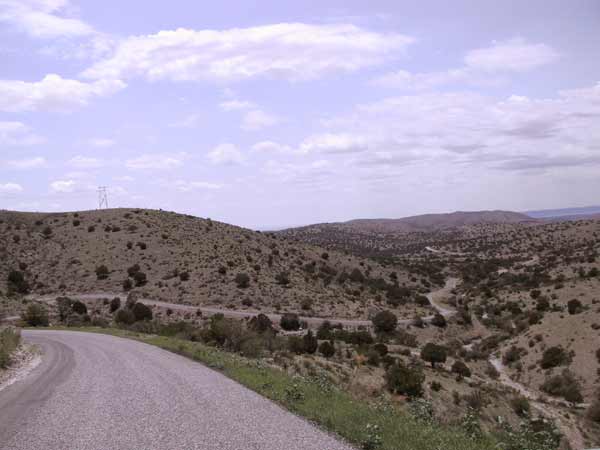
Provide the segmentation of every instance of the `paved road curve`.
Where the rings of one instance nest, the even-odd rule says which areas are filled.
[[[24,331],[25,340],[41,345],[44,352],[41,364],[26,378],[0,392],[0,448],[4,450],[71,449],[83,450],[182,449],[239,450],[351,450],[351,448],[264,398],[200,364],[166,351],[143,343],[105,335],[65,331]]]

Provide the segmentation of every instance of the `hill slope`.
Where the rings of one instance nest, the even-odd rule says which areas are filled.
[[[7,278],[10,271],[20,269],[35,294],[93,293],[114,293],[122,291],[124,281],[129,279],[139,293],[152,299],[170,302],[267,311],[300,311],[305,315],[330,317],[366,318],[370,307],[376,307],[381,298],[381,283],[377,279],[392,283],[391,273],[395,271],[397,283],[411,286],[408,275],[393,268],[385,268],[373,262],[334,252],[325,253],[323,249],[300,243],[292,243],[279,236],[269,235],[206,219],[155,210],[112,209],[108,210],[49,214],[0,211],[0,290],[8,289]],[[142,275],[136,284],[135,270],[127,271],[137,264],[146,278],[145,284]],[[108,269],[106,274],[97,271],[102,265]],[[413,316],[414,309],[399,314]]]

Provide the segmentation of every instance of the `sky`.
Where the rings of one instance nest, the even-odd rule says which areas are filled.
[[[97,187],[107,185],[109,206],[162,208],[254,228],[267,228],[364,218],[398,217],[435,212],[493,209],[524,210],[600,204],[600,2],[594,0],[442,1],[222,1],[0,0],[0,209],[35,211],[91,210],[98,206]]]

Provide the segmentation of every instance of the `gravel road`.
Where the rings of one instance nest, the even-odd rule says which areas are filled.
[[[25,340],[43,348],[43,360],[26,379],[19,381],[0,392],[0,448],[8,450],[67,449],[88,450],[177,449],[246,450],[352,450],[350,447],[266,399],[200,364],[161,349],[139,342],[105,335],[66,331],[40,331],[23,331]]]

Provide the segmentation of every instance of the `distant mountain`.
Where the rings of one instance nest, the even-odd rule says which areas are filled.
[[[590,206],[586,207],[578,207],[558,209],[553,209],[530,211],[523,212],[530,217],[538,219],[547,219],[560,218],[563,220],[575,220],[589,218],[596,218],[600,217],[600,206]]]
[[[387,233],[410,232],[426,232],[446,229],[485,223],[490,224],[531,222],[536,221],[529,216],[521,213],[507,211],[496,210],[494,211],[474,211],[464,212],[460,211],[451,213],[435,214],[428,214],[395,219],[358,219],[336,224],[340,228],[346,228],[357,231]]]

